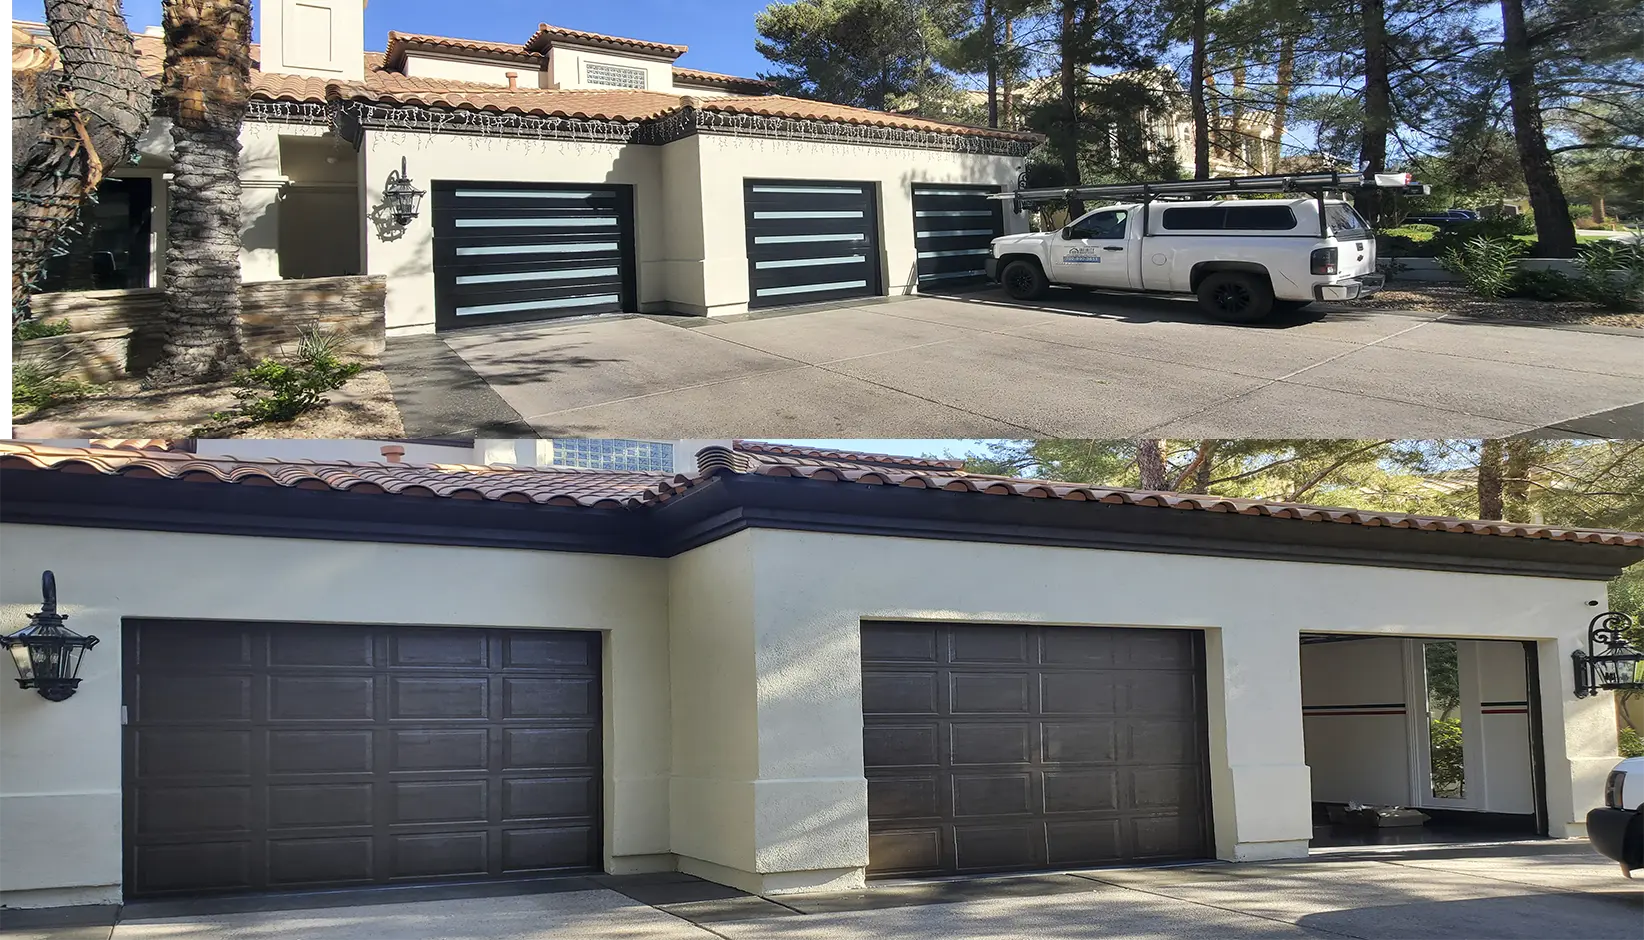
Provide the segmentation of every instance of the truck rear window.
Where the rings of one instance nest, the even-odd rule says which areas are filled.
[[[1370,227],[1356,212],[1351,205],[1339,203],[1325,203],[1326,221],[1333,232],[1338,235],[1368,234]]]
[[[1296,217],[1288,205],[1261,206],[1253,205],[1232,205],[1228,206],[1166,208],[1162,215],[1162,227],[1167,230],[1224,231],[1285,231],[1294,229],[1297,225]]]

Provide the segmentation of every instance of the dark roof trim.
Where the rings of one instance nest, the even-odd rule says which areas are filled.
[[[1032,545],[1604,581],[1644,558],[1644,548],[1546,539],[1485,537],[1378,526],[1316,523],[1228,513],[1178,512],[1096,502],[978,498],[974,494],[884,486],[850,486],[793,478],[724,473],[644,513],[471,500],[422,499],[251,486],[192,486],[184,482],[27,470],[0,470],[0,522],[309,539],[448,545],[669,557],[751,528],[893,537]]]
[[[1040,499],[983,500],[966,493],[884,486],[850,486],[747,474],[721,474],[711,485],[700,487],[655,508],[670,541],[664,553],[671,556],[751,527],[891,537],[1048,546],[1590,580],[1608,580],[1644,557],[1644,548],[1542,539],[1483,537],[1388,527],[1283,520],[1230,513],[1157,511],[1147,507]]]

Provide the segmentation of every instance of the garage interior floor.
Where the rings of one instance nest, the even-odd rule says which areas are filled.
[[[1325,848],[1497,843],[1544,840],[1536,831],[1534,817],[1504,814],[1436,811],[1423,825],[1386,827],[1332,823],[1321,804],[1315,807],[1313,833],[1308,846],[1315,849]]]

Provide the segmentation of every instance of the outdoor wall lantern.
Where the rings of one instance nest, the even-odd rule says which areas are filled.
[[[49,569],[42,576],[43,610],[30,616],[28,626],[9,636],[0,636],[0,643],[11,656],[19,674],[18,683],[24,689],[32,688],[49,701],[60,702],[73,695],[80,681],[77,675],[84,653],[100,642],[96,636],[82,636],[62,626],[66,616],[57,612],[55,576]]]
[[[397,171],[391,171],[384,189],[385,198],[397,224],[403,227],[407,225],[417,217],[424,191],[415,187],[407,172],[406,158],[402,155],[402,167]]]
[[[1597,616],[1589,624],[1588,649],[1572,652],[1577,698],[1584,698],[1601,690],[1644,691],[1644,654],[1627,644],[1624,632],[1632,626],[1632,621],[1627,615],[1617,612],[1606,612]]]

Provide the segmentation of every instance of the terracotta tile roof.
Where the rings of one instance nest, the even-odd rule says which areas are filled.
[[[689,47],[594,33],[553,26],[541,22],[537,31],[525,45],[528,50],[537,51],[551,46],[555,40],[629,49],[645,53],[666,55],[675,58],[684,54]]]
[[[769,82],[761,79],[749,78],[674,66],[673,71],[674,82],[690,84],[697,83],[715,86],[727,86],[743,88],[768,90],[772,87]]]
[[[1337,523],[1455,533],[1569,541],[1644,548],[1644,533],[1605,529],[1569,528],[1360,510],[1238,498],[1230,498],[1014,478],[959,472],[942,473],[887,469],[849,469],[833,467],[756,463],[748,472],[773,477],[793,477],[826,482],[905,487],[1023,498],[1088,501],[1131,506],[1230,513],[1314,522]]]
[[[778,95],[705,99],[696,102],[698,108],[707,111],[816,120],[1017,140],[1043,140],[1041,136],[1033,133],[1003,130],[933,120],[914,116],[877,111]]]
[[[406,52],[413,48],[451,50],[461,52],[489,53],[499,55],[543,58],[538,52],[527,50],[524,45],[399,32],[390,29],[386,50],[383,56],[385,66],[395,68],[402,67]]]
[[[488,50],[531,50],[536,38],[525,47],[391,32],[388,53],[365,52],[366,73],[362,82],[341,82],[323,77],[264,72],[255,67],[260,61],[260,46],[252,44],[251,95],[260,100],[323,104],[327,99],[327,85],[335,85],[341,98],[352,101],[488,111],[596,120],[637,121],[656,118],[688,105],[706,111],[804,119],[1029,141],[1041,140],[1036,134],[975,127],[777,95],[730,97],[673,94],[639,89],[549,89],[523,88],[511,91],[495,83],[466,82],[434,77],[412,77],[393,69],[393,57],[412,41],[443,44],[454,49],[483,47]],[[144,72],[158,80],[163,67],[164,49],[161,37],[133,36]],[[685,52],[686,48],[546,27],[551,32]],[[677,73],[765,85],[759,81],[678,68]]]
[[[412,87],[410,79],[399,76],[401,82],[358,85],[351,83],[331,83],[343,100],[559,117],[617,121],[640,121],[655,118],[676,109],[681,101],[678,96],[661,92],[623,89],[508,89],[490,85],[458,85],[454,83],[423,81],[436,87]],[[319,96],[289,100],[325,101],[327,91],[322,80]],[[305,86],[304,93],[313,94]]]
[[[735,440],[732,446],[737,453],[749,455],[758,462],[781,465],[808,465],[815,466],[912,468],[951,471],[963,471],[964,461],[857,452],[824,448],[805,447],[746,440]]]
[[[492,500],[550,505],[633,509],[664,502],[723,473],[737,472],[721,466],[696,478],[650,473],[493,465],[356,463],[197,457],[191,454],[118,448],[69,448],[0,440],[0,468],[113,475],[212,483],[229,483],[410,496]],[[1350,524],[1486,536],[1556,540],[1644,548],[1644,533],[1604,529],[1569,528],[1381,512],[1247,499],[1216,497],[971,474],[962,471],[851,467],[792,463],[749,454],[748,474],[822,482],[937,490],[1028,499],[1050,499],[1189,511],[1218,512],[1320,523]]]
[[[571,468],[536,469],[499,465],[360,463],[202,457],[184,453],[126,448],[67,448],[0,440],[0,467],[211,483],[223,483],[408,496],[490,500],[545,505],[632,509],[668,500],[694,485],[690,478],[653,473],[580,470]]]

